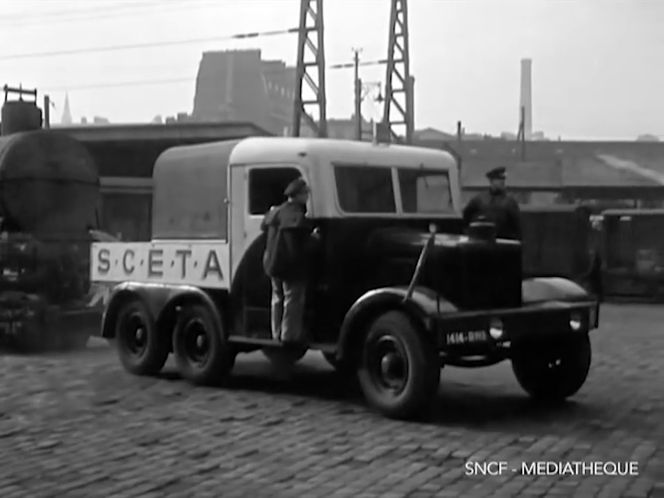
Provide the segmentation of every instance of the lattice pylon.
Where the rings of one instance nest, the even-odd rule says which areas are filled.
[[[292,132],[292,136],[300,136],[302,121],[311,128],[317,137],[327,137],[326,98],[325,75],[324,34],[323,11],[323,0],[301,0],[296,72],[296,83]],[[317,117],[312,113],[317,110]]]
[[[409,46],[407,0],[392,0],[391,8],[385,95],[383,121],[384,125],[389,127],[392,139],[412,143],[414,123],[413,94],[414,79],[410,75]]]

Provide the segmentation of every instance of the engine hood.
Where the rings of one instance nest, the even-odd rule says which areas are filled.
[[[418,284],[433,289],[460,309],[487,309],[517,306],[521,305],[521,244],[517,241],[501,239],[487,241],[462,235],[441,233],[434,236],[434,241],[423,267]],[[367,241],[368,259],[374,262],[378,282],[383,285],[407,285],[412,277],[420,254],[431,235],[424,232],[401,228],[380,229],[371,234]]]

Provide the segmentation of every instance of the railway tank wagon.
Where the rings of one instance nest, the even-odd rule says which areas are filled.
[[[82,347],[99,323],[102,309],[88,306],[91,285],[89,278],[89,248],[93,239],[90,230],[96,227],[96,212],[99,201],[99,177],[96,164],[84,146],[66,135],[41,128],[41,112],[34,102],[20,101],[7,102],[4,108],[2,130],[8,133],[0,138],[0,341],[6,345],[23,350]]]

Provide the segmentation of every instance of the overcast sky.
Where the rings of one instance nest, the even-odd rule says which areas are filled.
[[[415,119],[417,128],[430,126],[453,132],[457,119],[462,121],[467,131],[494,133],[517,130],[520,58],[533,58],[533,129],[544,131],[549,137],[577,138],[632,139],[643,132],[664,136],[664,0],[409,0],[411,73],[415,76]],[[247,32],[285,29],[297,26],[300,0],[0,0],[0,84],[22,84],[51,94],[57,106],[53,121],[59,121],[67,88],[74,118],[104,116],[115,122],[147,122],[155,116],[192,111],[195,78],[202,51],[260,47],[264,57],[295,63],[296,34],[242,41],[216,40],[129,50],[16,58],[12,56],[106,46],[212,38]],[[326,57],[329,64],[351,61],[353,47],[362,47],[364,60],[386,58],[390,0],[324,0]],[[328,116],[349,117],[353,110],[352,70],[327,70]],[[363,80],[379,82],[386,78],[383,67],[362,68]],[[379,117],[379,107],[367,101],[363,111],[370,117]],[[145,84],[97,88],[93,86],[138,81]]]

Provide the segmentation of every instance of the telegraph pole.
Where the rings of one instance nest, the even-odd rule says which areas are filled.
[[[362,139],[362,119],[361,114],[362,92],[362,83],[359,74],[359,55],[362,49],[353,49],[354,55],[354,69],[355,109],[356,138],[356,140],[361,141]]]
[[[51,104],[50,97],[49,95],[44,95],[44,127],[46,128],[50,128],[50,108]]]

